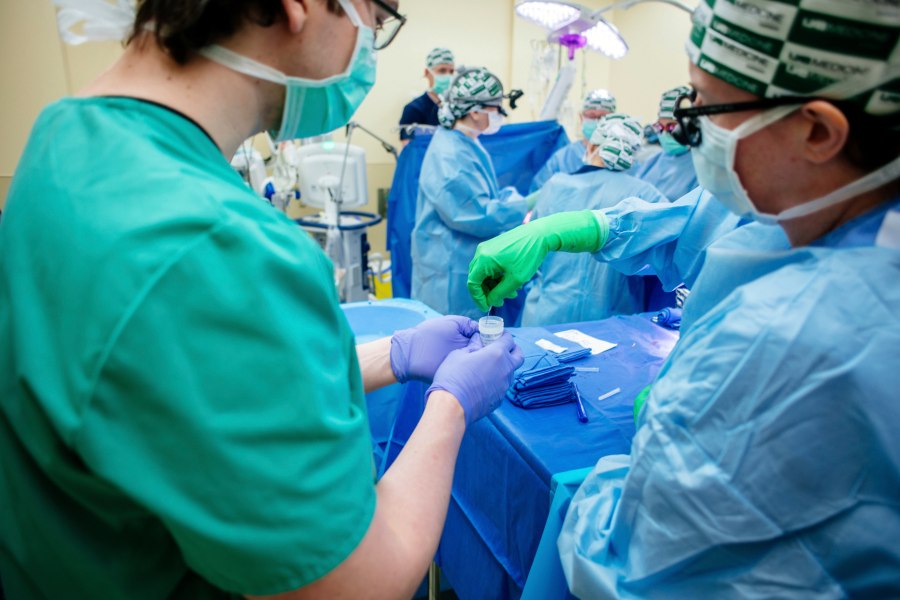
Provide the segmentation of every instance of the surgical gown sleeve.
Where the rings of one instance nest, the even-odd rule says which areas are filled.
[[[896,597],[900,593],[897,500],[900,489],[900,451],[895,430],[900,414],[895,392],[900,384],[895,361],[900,344],[900,322],[895,309],[900,299],[896,286],[883,283],[886,273],[897,273],[898,254],[865,249],[823,259],[803,250],[782,254],[791,263],[732,292],[685,333],[654,384],[632,447],[631,466],[602,459],[574,498],[558,542],[564,570],[573,592],[581,598],[788,598]],[[741,267],[730,252],[707,258],[728,269]],[[852,317],[845,300],[853,297],[852,327],[839,325]]]
[[[707,247],[739,226],[740,220],[710,194],[698,188],[674,203],[651,203],[639,198],[629,198],[610,208],[602,211],[609,220],[609,239],[603,248],[593,255],[597,260],[608,263],[616,269],[627,275],[656,273],[666,289],[671,290],[683,283],[691,288],[703,264]]]
[[[445,225],[451,229],[475,237],[486,239],[500,234],[521,224],[527,211],[527,204],[523,197],[511,186],[497,191],[493,169],[485,152],[483,158],[471,150],[467,152],[441,154],[440,160],[434,163],[436,168],[423,173],[422,178],[428,177],[429,200]]]

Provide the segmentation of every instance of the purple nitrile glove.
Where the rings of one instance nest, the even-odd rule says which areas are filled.
[[[435,374],[434,381],[425,394],[438,390],[444,390],[454,395],[464,410],[467,426],[487,415],[499,406],[507,390],[512,383],[515,370],[524,363],[523,354],[514,341],[508,332],[485,348],[479,336],[474,336],[467,347],[450,353]]]
[[[431,382],[437,370],[448,354],[455,350],[466,347],[477,330],[477,323],[469,318],[458,316],[446,316],[423,322],[416,327],[395,332],[391,341],[390,363],[397,380],[402,383],[412,380]]]

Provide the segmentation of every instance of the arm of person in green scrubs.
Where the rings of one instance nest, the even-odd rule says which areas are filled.
[[[419,423],[398,458],[376,486],[376,510],[366,534],[354,551],[332,571],[320,579],[298,590],[265,598],[279,600],[298,600],[339,597],[392,598],[410,598],[420,583],[437,548],[444,525],[456,460],[466,425],[466,413],[456,395],[444,390],[437,390],[430,393]],[[390,360],[391,337],[357,346],[360,366],[367,390],[395,381]],[[468,370],[467,378],[480,379],[477,369]],[[507,385],[506,378],[500,377],[503,383],[495,386],[499,390]],[[511,370],[522,363],[511,362]]]
[[[465,417],[460,405],[452,394],[438,390],[430,395],[420,422],[395,462],[376,486],[377,501],[375,514],[363,539],[353,552],[335,569],[322,578],[300,589],[280,595],[265,597],[275,600],[298,600],[343,597],[352,598],[411,598],[420,584],[436,550],[444,524],[457,455],[465,428]]]
[[[356,346],[365,392],[368,393],[398,382],[390,364],[391,337],[387,337]]]

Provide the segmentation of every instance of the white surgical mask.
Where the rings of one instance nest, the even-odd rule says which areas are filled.
[[[491,135],[496,134],[500,130],[504,123],[505,119],[499,112],[483,110],[476,110],[471,112],[482,113],[488,115],[489,121],[488,128],[481,132],[482,135]]]
[[[826,195],[785,210],[777,214],[762,213],[755,206],[744,188],[734,167],[737,147],[739,141],[785,117],[800,108],[795,106],[773,108],[749,119],[733,130],[727,130],[715,124],[706,116],[699,117],[702,137],[700,145],[692,150],[692,158],[700,185],[711,193],[733,213],[768,225],[813,214],[882,186],[900,177],[900,158],[894,160],[883,167]]]
[[[374,48],[375,35],[371,28],[364,25],[358,13],[349,0],[338,0],[341,6],[357,29],[356,47],[350,61],[343,73],[321,80],[313,80],[288,76],[273,68],[219,46],[210,46],[199,51],[203,56],[239,73],[286,86],[286,93],[280,130],[274,135],[276,142],[316,136],[335,130],[348,122],[375,83],[376,59]]]

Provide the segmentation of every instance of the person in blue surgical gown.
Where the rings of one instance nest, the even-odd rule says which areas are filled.
[[[617,106],[616,99],[606,89],[595,89],[588,94],[584,100],[580,117],[582,137],[555,152],[535,175],[531,185],[530,191],[535,192],[541,187],[554,175],[558,173],[570,174],[576,172],[583,166],[586,151],[590,139],[600,119],[607,115],[615,112]]]
[[[678,103],[676,140],[690,146],[701,189],[663,209],[679,216],[671,226],[653,206],[634,201],[576,219],[568,212],[550,216],[573,224],[565,231],[535,221],[481,245],[471,266],[469,286],[480,306],[500,303],[549,249],[581,250],[630,269],[642,263],[693,288],[684,308],[680,340],[655,380],[640,414],[630,456],[603,457],[572,500],[558,543],[563,570],[573,593],[580,598],[900,598],[900,438],[895,429],[900,420],[900,315],[900,106],[893,91],[900,76],[900,8],[880,2],[818,3],[813,14],[778,1],[754,0],[754,12],[737,11],[731,1],[700,2],[688,46],[693,94]],[[690,222],[709,213],[714,201],[753,223],[739,227],[725,219]],[[773,62],[771,85],[760,81],[754,65]],[[832,63],[827,75],[808,56],[827,56]],[[865,45],[866,69],[858,69],[861,39],[880,42]],[[793,49],[774,57],[760,53],[775,44]]]
[[[553,253],[544,261],[527,296],[522,319],[523,327],[603,319],[611,315],[636,313],[644,310],[645,277],[628,277],[585,254]],[[602,119],[591,137],[584,166],[574,174],[558,174],[553,176],[541,190],[531,218],[538,218],[560,212],[587,209],[594,210],[611,207],[626,198],[639,198],[649,203],[668,201],[654,186],[624,173],[632,166],[634,155],[641,143],[641,127],[639,122],[630,117],[614,113]]]
[[[690,88],[683,86],[666,91],[662,96],[657,120],[653,125],[654,132],[657,134],[662,151],[648,158],[636,167],[632,175],[654,185],[672,201],[676,200],[697,187],[698,183],[689,146],[681,144],[673,138],[672,133],[677,124],[673,114],[676,100],[690,92]]]
[[[441,126],[436,132],[423,161],[416,213],[416,222],[411,239],[413,267],[412,297],[425,303],[440,313],[477,317],[482,315],[467,292],[466,283],[468,266],[478,243],[521,224],[530,205],[513,187],[500,189],[490,156],[478,141],[479,135],[491,135],[500,129],[505,113],[502,107],[504,96],[502,82],[488,70],[479,68],[460,72],[451,84],[441,111]]]

